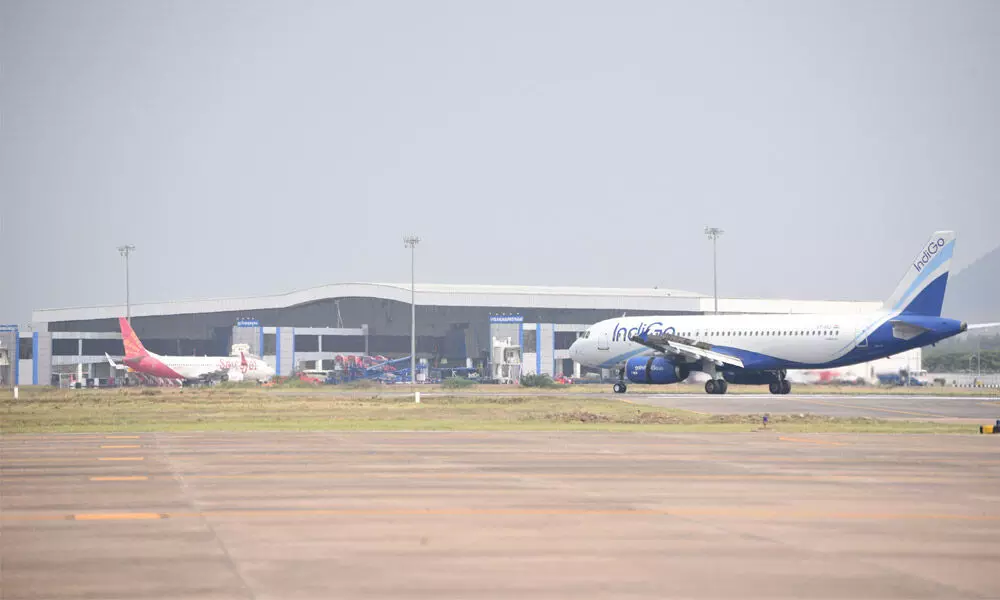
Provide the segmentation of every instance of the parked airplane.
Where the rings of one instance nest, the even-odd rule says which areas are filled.
[[[241,380],[266,381],[275,375],[275,370],[261,359],[247,356],[241,352],[240,357],[176,356],[157,355],[146,350],[126,319],[121,317],[119,321],[125,350],[125,357],[122,362],[134,371],[158,377],[193,382],[210,383],[214,381]],[[108,356],[109,361],[115,369],[119,367]]]
[[[954,232],[942,231],[934,233],[911,264],[895,291],[877,312],[855,315],[815,314],[783,315],[719,315],[626,317],[598,322],[570,346],[572,359],[588,367],[618,369],[619,377],[613,391],[624,394],[628,382],[666,384],[684,381],[692,371],[703,371],[711,377],[705,384],[706,394],[725,394],[729,383],[768,385],[772,394],[788,394],[792,388],[785,375],[788,369],[827,369],[865,362],[935,343],[971,329],[999,326],[998,322],[976,325],[940,317],[955,240]]]

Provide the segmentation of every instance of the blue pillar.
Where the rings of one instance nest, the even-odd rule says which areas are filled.
[[[38,345],[39,335],[36,330],[32,335],[32,385],[38,385],[38,359],[39,355],[38,350]]]
[[[281,375],[281,328],[276,326],[275,331],[276,352],[275,357],[275,375],[277,376]]]
[[[12,359],[13,382],[15,387],[19,385],[20,348],[20,341],[19,332],[16,328],[14,331],[14,351]]]
[[[536,336],[536,375],[541,375],[541,349],[542,345],[541,340],[541,323],[536,323]]]

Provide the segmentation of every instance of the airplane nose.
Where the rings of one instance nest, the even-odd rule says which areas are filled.
[[[581,344],[580,339],[576,339],[570,346],[569,351],[570,356],[575,358],[579,355],[580,351]]]

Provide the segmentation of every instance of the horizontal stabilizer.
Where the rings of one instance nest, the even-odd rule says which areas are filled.
[[[904,320],[897,319],[891,321],[893,337],[902,340],[909,340],[929,331],[932,331],[928,328],[917,324],[907,322]]]

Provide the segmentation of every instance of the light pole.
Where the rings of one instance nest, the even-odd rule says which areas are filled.
[[[981,379],[982,370],[981,369],[981,337],[977,335],[977,351],[976,355],[977,367],[977,379]]]
[[[421,241],[419,236],[411,236],[404,237],[404,246],[411,249],[411,359],[410,380],[411,384],[415,384],[415,369],[416,361],[415,357],[416,349],[415,324],[415,247]]]
[[[725,233],[722,229],[714,227],[705,227],[704,233],[713,241],[713,281],[714,311],[718,315],[717,275],[717,263],[716,244],[718,237]]]
[[[131,322],[130,313],[130,296],[129,273],[129,258],[131,253],[135,251],[135,245],[121,245],[117,249],[122,257],[123,256],[125,260],[126,284],[126,318],[129,323]]]

